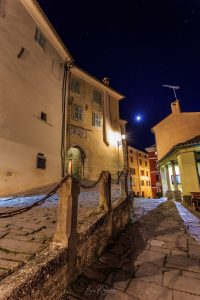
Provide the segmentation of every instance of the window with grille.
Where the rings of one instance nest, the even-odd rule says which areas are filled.
[[[46,41],[45,37],[44,36],[38,28],[36,28],[35,35],[35,40],[41,47],[41,48],[45,49]]]
[[[46,158],[43,153],[38,153],[37,155],[37,159],[36,164],[37,168],[42,169],[46,169]]]
[[[73,114],[74,120],[81,120],[79,121],[83,120],[83,108],[81,106],[75,105],[74,108],[74,116]]]
[[[80,94],[80,84],[77,80],[73,79],[72,78],[71,85],[71,91],[77,94]]]
[[[93,90],[93,102],[97,103],[97,104],[101,105],[101,93],[99,91]]]
[[[97,113],[92,113],[92,125],[96,127],[101,127],[101,115]]]

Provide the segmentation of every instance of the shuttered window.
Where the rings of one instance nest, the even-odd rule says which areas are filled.
[[[71,91],[75,93],[80,94],[80,83],[76,80],[73,79],[71,82]]]
[[[74,120],[83,120],[83,108],[81,106],[75,105],[74,106]]]
[[[101,93],[99,91],[95,90],[93,90],[93,102],[97,103],[97,104],[101,105]]]
[[[101,115],[97,113],[92,113],[92,125],[95,127],[101,127]]]
[[[45,37],[44,36],[38,28],[36,28],[35,35],[35,40],[41,47],[41,48],[45,49],[46,41]]]

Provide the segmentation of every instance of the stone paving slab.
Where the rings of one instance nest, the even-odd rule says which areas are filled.
[[[0,218],[0,259],[4,267],[0,273],[0,280],[14,270],[13,265],[21,266],[20,262],[25,263],[46,247],[52,240],[56,229],[58,199],[58,195],[55,194],[47,200],[41,205],[33,208],[23,213],[7,218]],[[86,190],[82,191],[79,197],[78,218],[78,232],[83,231],[92,223],[98,219],[99,215],[96,211],[98,205],[99,193],[96,187],[96,191],[95,189]],[[41,191],[33,191],[37,194],[30,197],[26,196],[24,197],[20,196],[16,198],[10,197],[0,198],[0,213],[11,211],[32,205],[44,196]],[[114,184],[112,187],[112,203],[114,204],[119,198],[120,192],[119,185]],[[43,191],[49,192],[52,188],[52,186]],[[6,269],[10,272],[5,272]]]
[[[133,223],[116,241],[112,241],[105,251],[100,257],[98,262],[95,263],[100,273],[104,274],[105,280],[100,276],[95,278],[95,285],[92,278],[82,274],[74,287],[73,292],[82,299],[112,299],[116,300],[120,299],[155,300],[200,300],[200,258],[194,255],[200,253],[200,246],[196,240],[196,236],[191,234],[186,226],[180,215],[174,202],[168,201],[160,201],[155,204],[156,200],[148,199],[140,201],[138,198],[136,201],[136,216]],[[105,290],[104,294],[99,293],[99,284],[105,284]],[[84,286],[81,292],[79,288]],[[86,294],[90,291],[90,296]]]

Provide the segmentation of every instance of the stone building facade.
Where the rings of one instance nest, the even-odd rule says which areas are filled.
[[[28,0],[7,1],[3,0],[0,3],[0,92],[0,166],[0,195],[19,192],[58,181],[61,177],[61,158],[60,154],[61,142],[62,112],[62,87],[64,68],[64,62],[72,60],[71,56],[57,35],[38,5],[36,1]]]
[[[158,165],[157,166],[158,161],[156,145],[153,145],[145,149],[149,155],[150,173],[151,181],[152,197],[155,198],[162,195],[162,187],[160,175],[160,171]]]
[[[158,164],[160,168],[162,185],[164,196],[168,192],[174,191],[183,195],[190,195],[191,192],[200,192],[200,137],[200,112],[181,112],[179,101],[176,101],[171,104],[172,112],[171,114],[155,126],[154,126],[152,130],[155,135],[158,155]]]
[[[125,97],[110,87],[108,78],[104,83],[74,65],[73,59],[36,1],[32,0],[6,1],[2,0],[0,4],[0,70],[0,103],[1,107],[0,116],[0,146],[1,150],[0,173],[0,195],[21,193],[31,189],[51,184],[57,182],[65,175],[64,170],[68,172],[71,167],[76,177],[93,180],[99,176],[102,170],[107,170],[114,173],[124,168],[124,144],[122,140],[122,133],[125,129],[125,125],[119,118],[119,101]],[[63,91],[63,82],[65,87]]]
[[[100,81],[85,71],[74,65],[70,70],[69,91],[67,115],[67,139],[66,143],[67,147],[66,160],[66,171],[70,173],[71,169],[72,169],[73,174],[79,178],[94,180],[98,178],[102,170],[107,170],[114,174],[123,169],[124,165],[124,157],[122,141],[122,123],[119,114],[119,101],[125,97],[110,87],[108,83],[108,79],[104,82]]]
[[[128,168],[131,174],[132,180],[132,189],[134,194],[139,197],[152,197],[150,171],[149,158],[147,153],[139,150],[130,146],[128,146]]]

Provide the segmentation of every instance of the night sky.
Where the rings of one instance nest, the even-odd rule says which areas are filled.
[[[151,132],[151,128],[170,113],[170,103],[174,100],[173,91],[162,87],[162,84],[170,84],[182,87],[177,93],[178,98],[181,102],[182,111],[200,111],[200,0],[150,0],[114,1],[104,0],[98,1],[78,0],[74,1],[54,0],[49,1],[43,0],[37,0],[41,6],[75,60],[76,64],[101,80],[105,75],[111,79],[110,85],[127,97],[120,103],[120,110],[121,118],[128,120],[128,143],[141,149],[154,143],[154,136]],[[135,121],[138,114],[143,118],[139,122]]]

